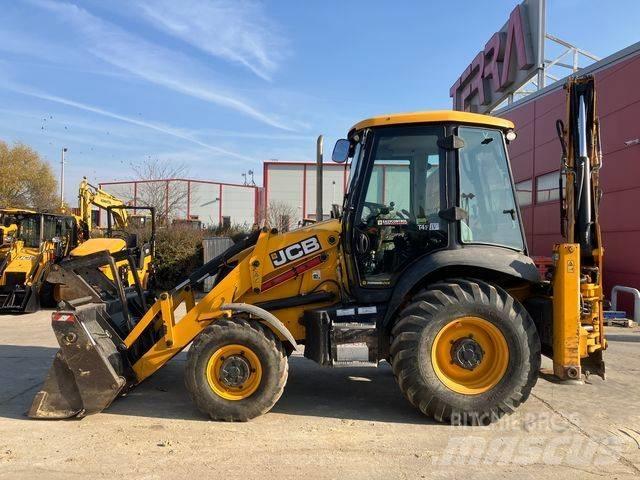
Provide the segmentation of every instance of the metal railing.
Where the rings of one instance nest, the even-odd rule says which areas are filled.
[[[617,285],[613,287],[611,294],[611,306],[612,310],[617,311],[617,304],[618,292],[629,293],[633,295],[634,299],[634,322],[640,323],[640,290],[630,287]]]

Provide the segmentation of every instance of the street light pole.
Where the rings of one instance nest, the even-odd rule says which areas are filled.
[[[61,210],[64,209],[64,176],[65,158],[65,154],[67,151],[67,147],[63,147],[61,153],[61,161],[60,184],[60,206]]]

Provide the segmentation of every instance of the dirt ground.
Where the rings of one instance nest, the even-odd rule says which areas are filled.
[[[640,329],[608,328],[607,380],[591,379],[584,385],[555,384],[541,377],[530,399],[516,413],[489,427],[459,427],[437,424],[415,411],[401,396],[387,364],[379,368],[324,369],[297,355],[291,357],[289,381],[283,396],[271,413],[247,423],[219,423],[208,421],[193,407],[183,383],[184,353],[126,397],[118,399],[107,411],[81,420],[65,421],[30,421],[24,414],[46,373],[57,347],[49,325],[50,312],[19,316],[0,316],[0,478],[109,478],[126,475],[141,479],[206,477],[230,479],[275,478],[341,479],[440,478],[514,478],[640,478],[640,381]]]

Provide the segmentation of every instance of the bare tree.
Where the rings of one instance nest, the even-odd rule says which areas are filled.
[[[170,179],[177,179],[186,177],[188,173],[188,165],[183,162],[175,162],[149,157],[138,163],[130,164],[136,180],[143,181],[137,185],[136,200],[137,205],[151,206],[155,208],[157,217],[160,223],[166,223],[180,211],[187,204],[189,192],[186,182],[172,181]]]
[[[296,226],[297,218],[296,220],[297,210],[293,207],[281,201],[270,201],[266,210],[265,225],[272,228],[277,228],[280,232],[285,232]],[[262,217],[265,217],[264,211]]]

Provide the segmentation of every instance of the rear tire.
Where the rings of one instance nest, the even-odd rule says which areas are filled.
[[[257,322],[235,317],[231,319],[224,319],[216,321],[205,329],[197,336],[188,352],[185,379],[186,386],[197,408],[214,420],[229,421],[247,421],[269,411],[281,396],[288,377],[288,364],[286,355],[282,344],[272,331]]]
[[[533,321],[522,305],[501,288],[478,280],[455,279],[433,285],[417,294],[402,311],[392,331],[391,361],[395,377],[404,396],[423,413],[443,422],[486,425],[513,411],[526,400],[536,382],[540,365],[540,342]]]

